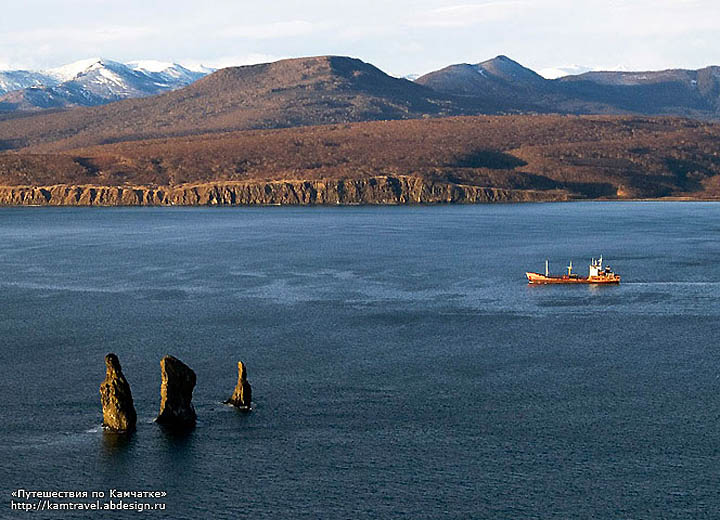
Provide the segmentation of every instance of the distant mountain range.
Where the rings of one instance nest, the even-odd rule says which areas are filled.
[[[19,97],[14,109],[0,112],[0,204],[294,204],[459,202],[663,197],[720,198],[720,124],[697,119],[718,119],[718,68],[639,73],[595,72],[549,80],[503,56],[479,63],[454,65],[413,80],[391,77],[372,65],[350,57],[318,56],[224,69],[196,78],[206,72],[158,64],[121,64],[100,59],[46,73],[56,85],[28,87],[4,94]],[[47,92],[51,110],[40,110],[32,95]],[[673,114],[698,118],[646,117],[637,114]],[[14,81],[37,81],[15,75]],[[99,102],[103,105],[66,107]],[[108,103],[114,97],[131,97]]]
[[[476,64],[457,64],[422,76],[415,81],[440,92],[493,106],[499,111],[508,109],[526,112],[586,114],[618,114],[673,115],[714,119],[720,118],[720,67],[714,66],[698,70],[685,70],[681,69],[650,72],[589,72],[549,80],[505,56],[499,56],[491,60]]]
[[[720,67],[711,67],[697,71],[678,70],[640,73],[620,72],[593,72],[550,80],[504,56],[473,65],[465,64],[453,65],[411,81],[389,76],[374,66],[358,59],[336,56],[319,56],[222,69],[208,75],[203,71],[191,71],[179,66],[164,67],[144,64],[123,64],[102,60],[54,71],[55,87],[33,87],[12,91],[0,99],[8,111],[0,114],[0,150],[31,147],[59,150],[106,143],[252,129],[281,128],[379,120],[434,118],[459,115],[543,113],[676,115],[707,119],[720,119]],[[28,112],[20,109],[55,108],[106,103],[69,110]],[[111,103],[109,99],[134,98]]]
[[[392,78],[372,65],[351,58],[327,56],[284,60],[274,63],[224,69],[213,74],[213,79],[200,88],[212,90],[219,99],[200,99],[205,93],[181,94],[183,108],[189,103],[226,106],[208,112],[209,119],[216,119],[227,109],[237,110],[238,121],[230,127],[280,127],[376,119],[402,119],[432,116],[519,113],[609,114],[672,115],[709,119],[720,119],[720,66],[696,70],[672,70],[649,72],[591,72],[548,79],[505,56],[474,64],[455,64],[419,77]],[[215,71],[207,68],[192,70],[177,64],[146,61],[125,64],[105,59],[89,59],[46,71],[0,71],[0,114],[99,105],[121,100],[151,96],[182,88]],[[224,86],[215,92],[212,84]]]
[[[124,99],[150,96],[186,86],[214,70],[211,69],[192,70],[177,64],[148,61],[133,62],[125,64],[114,61],[96,58],[80,61],[60,67],[43,71],[0,71],[0,111],[23,111],[65,108],[79,106],[94,106]]]
[[[0,150],[29,146],[42,145],[56,149],[119,141],[178,136],[237,130],[291,127],[376,120],[407,119],[476,113],[493,109],[455,98],[410,81],[389,76],[377,68],[360,60],[346,57],[323,56],[283,60],[271,63],[221,69],[183,88],[149,98],[131,99],[105,105],[49,113],[45,110],[29,117],[13,113],[0,118]]]

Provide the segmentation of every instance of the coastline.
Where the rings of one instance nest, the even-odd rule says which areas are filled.
[[[316,180],[237,181],[186,184],[154,187],[133,185],[115,186],[61,184],[44,186],[0,186],[0,206],[241,206],[264,205],[370,205],[457,204],[528,202],[550,202],[571,200],[570,194],[563,190],[519,190],[438,182],[418,177],[398,175],[394,176],[381,176],[362,179]]]
[[[652,198],[594,198],[576,197],[564,190],[527,190],[486,187],[430,181],[419,177],[400,176],[381,176],[363,179],[313,180],[236,181],[182,184],[174,186],[142,186],[136,185],[108,186],[85,184],[77,185],[61,184],[42,186],[0,186],[0,207],[173,207],[242,206],[305,206],[408,205],[563,202],[720,202],[720,198],[680,196],[671,196]]]

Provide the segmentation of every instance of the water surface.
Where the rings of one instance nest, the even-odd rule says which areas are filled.
[[[144,512],[148,518],[399,518],[422,519],[499,518],[717,518],[719,509],[720,338],[720,206],[710,203],[591,203],[414,207],[180,209],[0,208],[0,464],[4,518],[31,514],[9,510],[12,489],[158,489],[167,491],[166,512]],[[152,423],[159,406],[160,358],[169,353],[185,361],[199,376],[194,398],[200,424],[186,436],[171,436]],[[103,355],[117,352],[132,388],[140,421],[135,435],[124,441],[102,432],[98,387],[104,376]],[[620,287],[526,286],[525,270],[543,271],[546,257],[557,274],[571,260],[582,275],[591,256],[602,255],[624,279]],[[219,403],[233,392],[239,359],[247,364],[256,409],[247,416]],[[100,518],[102,514],[65,513],[62,518]],[[112,518],[138,518],[130,511]]]

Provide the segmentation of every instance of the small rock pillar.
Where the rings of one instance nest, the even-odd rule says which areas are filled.
[[[225,401],[226,404],[230,404],[240,409],[249,411],[251,407],[251,386],[247,380],[247,371],[243,361],[238,361],[238,380],[234,391],[231,397]]]

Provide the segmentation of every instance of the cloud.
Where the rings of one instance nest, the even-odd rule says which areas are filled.
[[[89,29],[85,26],[71,26],[35,29],[22,31],[11,31],[0,34],[0,43],[11,45],[21,41],[25,45],[65,45],[69,43],[95,45],[112,42],[132,41],[152,35],[156,30],[149,26],[129,26],[108,25]]]
[[[152,59],[182,62],[184,57],[214,67],[273,61],[286,56],[333,54],[353,55],[397,73],[422,72],[454,63],[505,54],[538,69],[573,63],[592,65],[620,63],[633,68],[653,68],[677,66],[697,67],[720,61],[717,38],[720,3],[716,0],[449,0],[341,2],[277,0],[268,4],[222,0],[211,1],[212,7],[188,0],[126,0],[123,4],[106,0],[69,0],[61,2],[46,0],[9,1],[0,20],[0,67],[50,68],[95,54],[121,61],[132,59]]]
[[[580,65],[565,65],[556,67],[544,68],[537,71],[540,75],[547,79],[554,79],[570,75],[576,75],[595,70],[594,68]]]
[[[564,24],[557,24],[561,30],[578,34],[593,34],[602,35],[607,38],[613,37],[627,41],[631,39],[646,38],[659,38],[665,41],[670,41],[683,35],[704,31],[717,30],[720,13],[720,3],[704,0],[590,0],[581,8],[567,8]],[[563,6],[557,5],[556,11]]]
[[[288,21],[254,25],[234,26],[228,27],[218,32],[221,37],[256,39],[274,39],[301,36],[309,34],[316,30],[316,26],[308,21],[300,20]]]
[[[414,27],[465,27],[484,22],[501,20],[518,14],[521,8],[526,8],[530,5],[528,0],[508,0],[471,4],[465,4],[438,8],[423,12],[408,21],[407,25]]]

